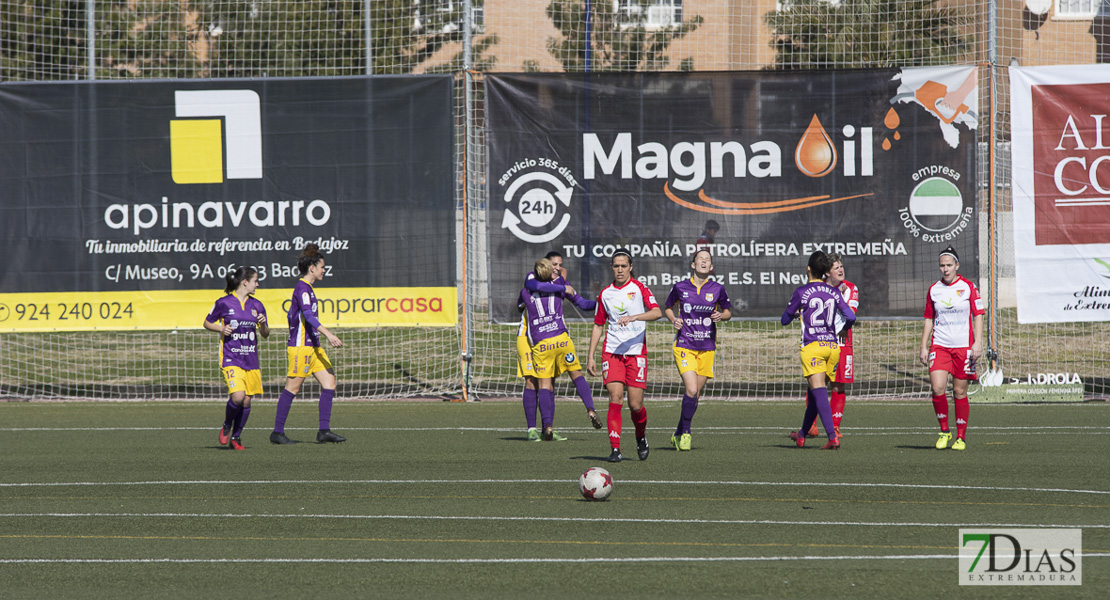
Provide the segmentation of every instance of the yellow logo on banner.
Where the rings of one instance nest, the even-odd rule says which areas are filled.
[[[224,296],[220,290],[159,290],[153,291],[0,294],[0,332],[37,331],[151,330],[198,329],[218,298]],[[317,317],[325,327],[380,327],[384,326],[433,327],[455,326],[458,319],[457,289],[453,287],[421,287],[417,288],[323,288],[316,290],[319,312]],[[254,296],[265,306],[271,329],[280,332],[285,326],[292,288],[259,289]]]
[[[180,90],[175,92],[175,111],[178,118],[170,121],[172,178],[177,184],[220,183],[224,181],[224,157],[226,153],[226,179],[262,179],[261,115],[259,95],[253,90]]]
[[[180,184],[223,183],[222,126],[220,120],[174,120],[170,122],[172,175],[174,182]]]

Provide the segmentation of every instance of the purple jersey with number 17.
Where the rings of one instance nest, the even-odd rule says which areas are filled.
[[[794,291],[782,318],[782,324],[786,325],[800,314],[801,320],[803,346],[815,341],[837,342],[837,327],[836,316],[839,312],[848,327],[855,322],[855,315],[845,300],[841,292],[824,282],[816,281],[799,287]]]

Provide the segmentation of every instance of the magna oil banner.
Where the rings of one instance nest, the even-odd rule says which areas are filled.
[[[320,320],[329,326],[450,325],[456,321],[452,80],[450,76],[352,78],[24,84],[0,84],[0,323],[0,331],[197,328],[224,288],[224,275],[239,266],[256,267],[272,324],[281,320],[281,303],[265,298],[287,298],[298,276],[295,260],[307,242],[320,246],[328,273],[316,288],[324,310]]]
[[[714,257],[714,275],[728,290],[737,317],[778,317],[794,288],[804,282],[807,257],[814,250],[842,253],[848,279],[860,287],[861,316],[921,316],[928,286],[939,278],[937,254],[950,243],[960,255],[962,276],[978,281],[976,189],[977,70],[972,67],[839,71],[618,74],[499,74],[486,78],[491,317],[500,323],[519,320],[514,299],[534,261],[553,249],[565,255],[569,281],[582,295],[593,296],[612,279],[608,257],[621,245],[632,250],[635,273],[662,301],[673,283],[689,275],[693,250],[708,246]]]

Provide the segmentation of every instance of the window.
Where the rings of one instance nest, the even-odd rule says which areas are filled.
[[[1054,18],[1060,20],[1087,20],[1092,19],[1098,10],[1102,0],[1055,0],[1055,5]]]
[[[414,26],[414,32],[452,34],[462,30],[462,12],[465,8],[464,0],[412,0],[416,8]],[[484,20],[484,0],[471,0],[471,23],[472,31],[479,32],[483,30]]]
[[[665,28],[682,23],[683,0],[614,0],[614,8],[617,12],[622,27],[641,25],[649,29]]]

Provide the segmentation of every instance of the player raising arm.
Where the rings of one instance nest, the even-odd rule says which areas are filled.
[[[620,442],[622,423],[622,410],[626,387],[630,412],[634,425],[639,460],[647,460],[649,453],[646,431],[647,415],[643,400],[646,383],[647,366],[646,322],[659,319],[663,314],[650,290],[634,278],[631,254],[626,248],[618,248],[610,261],[615,280],[600,291],[591,337],[587,370],[591,376],[598,375],[594,355],[604,333],[602,377],[610,396],[607,414],[608,434],[612,450],[608,462],[621,462]]]
[[[665,314],[676,330],[673,353],[685,390],[682,400],[680,420],[671,440],[677,451],[687,451],[691,449],[691,420],[698,406],[699,397],[709,378],[713,377],[717,323],[731,319],[731,304],[723,285],[708,278],[713,269],[712,256],[708,250],[698,250],[692,258],[691,267],[694,271],[690,278],[674,284],[665,303]],[[673,308],[679,304],[679,315]]]
[[[969,417],[969,405],[967,394],[970,381],[977,380],[975,364],[983,352],[981,343],[985,308],[976,286],[968,280],[958,275],[959,261],[956,251],[949,245],[939,255],[938,260],[941,279],[930,286],[927,295],[919,360],[929,369],[933,404],[940,427],[940,434],[935,446],[938,450],[947,448],[952,437],[949,429],[947,391],[949,376],[952,377],[953,401],[956,418],[956,438],[950,449],[961,451],[966,448],[965,436]]]
[[[827,255],[819,250],[811,254],[807,266],[808,283],[795,290],[781,318],[782,325],[786,326],[797,317],[801,319],[802,335],[800,358],[808,387],[807,404],[801,430],[789,434],[799,448],[804,446],[806,434],[819,414],[829,442],[821,449],[839,449],[840,442],[833,425],[826,385],[826,381],[834,376],[839,356],[836,322],[838,313],[845,323],[845,328],[850,328],[855,323],[855,316],[839,291],[823,281],[832,264]]]
[[[235,450],[244,450],[241,440],[241,433],[249,417],[251,398],[262,393],[256,331],[265,339],[270,333],[264,305],[252,295],[258,287],[258,272],[252,267],[240,267],[226,276],[225,296],[217,300],[203,324],[204,328],[219,333],[221,337],[220,353],[220,365],[229,393],[229,399],[225,409],[225,420],[218,437],[219,443]]]
[[[318,442],[342,443],[347,439],[330,431],[330,416],[336,388],[336,379],[332,364],[321,344],[319,338],[322,334],[334,348],[342,347],[342,341],[321,324],[318,318],[318,304],[312,285],[323,279],[326,272],[324,259],[315,244],[307,244],[298,259],[298,268],[302,276],[295,285],[288,314],[289,334],[287,351],[288,367],[286,385],[279,398],[275,418],[275,427],[269,438],[272,444],[287,444],[296,443],[285,435],[284,428],[293,401],[307,376],[314,375],[321,387],[319,402],[319,430],[316,438]]]

